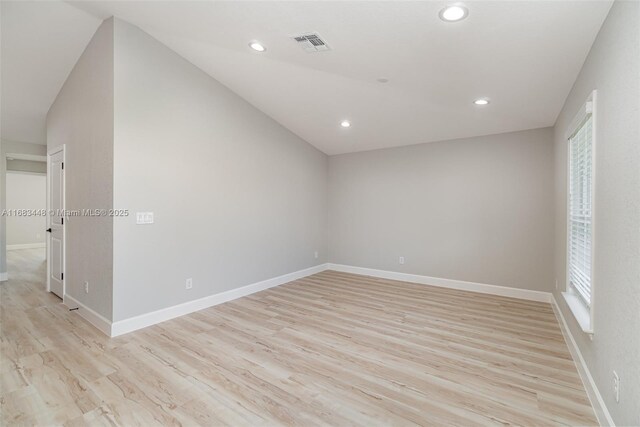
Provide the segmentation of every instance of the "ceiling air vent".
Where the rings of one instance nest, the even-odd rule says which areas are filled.
[[[305,34],[293,37],[293,38],[306,52],[311,53],[321,51],[325,51],[330,50],[330,48],[317,33],[309,33]]]

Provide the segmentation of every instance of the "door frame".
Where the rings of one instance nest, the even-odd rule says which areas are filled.
[[[47,200],[46,204],[47,208],[46,221],[46,227],[51,228],[51,217],[50,212],[51,208],[50,191],[50,183],[51,157],[55,154],[62,152],[62,159],[63,163],[66,163],[66,144],[61,144],[63,145],[51,149],[47,151],[47,184],[46,194]],[[51,270],[50,256],[51,244],[51,233],[47,233],[48,235],[46,241],[46,252],[47,264],[46,271],[47,275],[46,282],[46,291],[51,292],[50,282]],[[63,253],[61,254],[62,258],[62,267],[64,273],[66,270],[66,227],[62,226],[62,231]],[[63,173],[62,181],[63,199],[63,209],[66,210],[66,173]],[[63,303],[66,292],[66,278],[62,278],[63,290]]]

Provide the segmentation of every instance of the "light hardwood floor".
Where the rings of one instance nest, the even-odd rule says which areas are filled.
[[[293,425],[375,426],[380,425],[596,425],[594,415],[550,306],[545,304],[333,272],[329,271],[110,340],[66,307],[54,296],[45,292],[42,251],[24,250],[9,252],[11,281],[1,284],[1,425],[228,425],[232,426]]]

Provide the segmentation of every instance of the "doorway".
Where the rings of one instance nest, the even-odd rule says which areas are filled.
[[[45,230],[46,220],[46,156],[40,155],[8,152],[4,154],[4,166],[2,184],[4,190],[5,200],[3,211],[5,223],[5,243],[7,266],[7,272],[3,278],[8,286],[32,280],[38,281],[37,276],[41,274],[43,280],[46,261],[46,234]],[[25,266],[33,267],[31,271],[22,271]],[[23,262],[29,259],[29,263]]]

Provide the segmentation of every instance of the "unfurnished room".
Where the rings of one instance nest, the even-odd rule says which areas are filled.
[[[533,426],[640,426],[640,0],[288,1],[58,1],[0,1],[0,425],[5,426]]]

